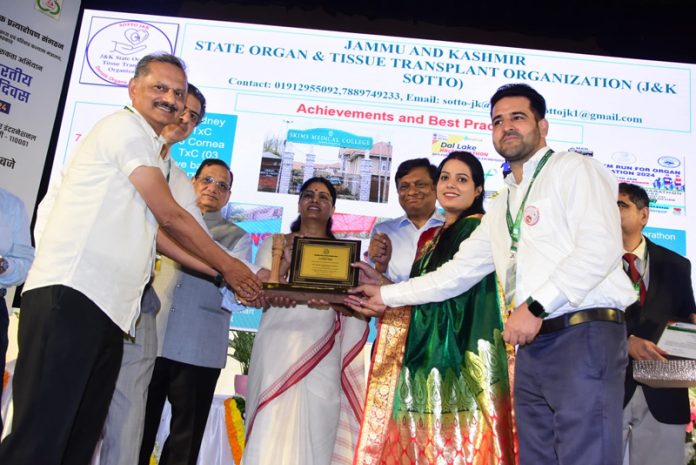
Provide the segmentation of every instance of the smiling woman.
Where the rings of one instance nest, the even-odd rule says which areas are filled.
[[[506,349],[502,337],[502,315],[495,276],[492,272],[468,291],[448,300],[410,307],[390,308],[384,313],[378,338],[375,344],[364,417],[355,460],[356,465],[379,463],[437,463],[439,457],[448,457],[448,463],[492,464],[509,465],[515,464],[514,435]],[[445,225],[425,231],[420,238],[418,252],[410,277],[421,276],[450,260],[464,240],[479,226],[483,212],[484,173],[480,162],[469,152],[452,152],[438,167],[437,197],[445,212]]]
[[[364,385],[363,357],[358,356],[367,337],[368,328],[366,321],[331,310],[322,310],[324,304],[311,309],[308,305],[298,305],[293,308],[271,307],[264,312],[254,344],[250,363],[246,415],[247,439],[243,460],[244,465],[327,465],[333,463],[351,463],[357,437]],[[331,229],[331,217],[336,199],[336,192],[331,182],[324,178],[311,178],[302,185],[298,205],[299,215],[286,238],[286,244],[292,244],[294,235],[321,238],[334,238]],[[258,265],[271,269],[271,237],[260,245],[256,260]],[[289,263],[285,260],[281,270],[288,271]],[[285,255],[291,256],[288,248]]]

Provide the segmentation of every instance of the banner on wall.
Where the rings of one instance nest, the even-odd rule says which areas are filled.
[[[0,13],[0,186],[18,196],[24,201],[29,215],[33,211],[45,161],[69,58],[81,0],[3,0],[3,7]]]

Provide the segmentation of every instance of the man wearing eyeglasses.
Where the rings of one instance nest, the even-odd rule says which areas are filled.
[[[406,215],[376,225],[373,230],[368,252],[369,258],[374,264],[377,270],[385,274],[393,282],[399,282],[408,279],[415,256],[419,237],[426,230],[442,224],[444,219],[442,215],[436,208],[436,167],[426,158],[417,158],[404,161],[398,166],[395,176],[395,180],[400,204]]]
[[[198,273],[180,267],[163,257],[161,267],[153,284],[162,300],[162,306],[157,318],[158,352],[148,390],[144,429],[139,463],[149,464],[165,400],[169,400],[172,412],[169,435],[163,446],[159,465],[196,464],[207,419],[219,375],[226,362],[231,309],[222,308],[222,294],[216,286]],[[237,258],[251,261],[251,239],[247,233],[223,217],[220,211],[229,201],[233,176],[225,162],[217,159],[207,159],[202,162],[193,179],[193,187],[199,208],[208,229],[215,240]]]

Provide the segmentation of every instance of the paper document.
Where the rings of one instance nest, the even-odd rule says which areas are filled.
[[[683,358],[696,359],[696,324],[677,322],[669,322],[660,339],[657,345],[664,350],[670,355]]]

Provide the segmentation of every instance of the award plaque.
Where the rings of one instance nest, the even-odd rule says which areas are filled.
[[[295,236],[293,244],[293,252],[290,265],[288,283],[279,283],[279,269],[283,251],[285,238],[281,233],[273,236],[273,261],[271,273],[271,282],[264,284],[264,292],[270,296],[286,297],[300,303],[304,303],[311,299],[323,300],[333,303],[342,303],[348,289],[358,285],[359,270],[350,266],[352,262],[360,261],[361,240],[318,239]]]

